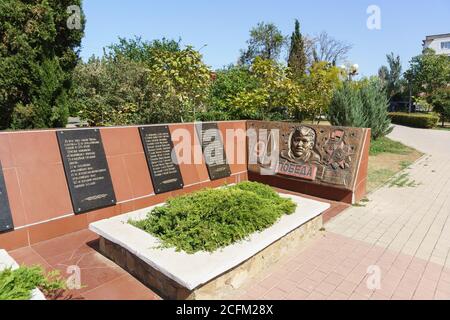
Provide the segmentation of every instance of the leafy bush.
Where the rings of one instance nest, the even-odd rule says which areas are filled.
[[[393,123],[400,125],[403,125],[418,128],[424,128],[428,129],[436,127],[440,117],[435,114],[408,113],[390,113],[389,115]]]
[[[205,102],[209,96],[210,76],[210,70],[202,61],[200,53],[189,47],[182,50],[154,49],[144,54],[141,49],[136,49],[142,56],[127,47],[122,54],[117,53],[117,48],[101,59],[93,57],[86,63],[80,63],[75,70],[74,79],[74,88],[72,92],[73,107],[72,114],[77,113],[92,126],[121,125],[180,122],[193,120],[195,113],[203,111]],[[140,58],[149,56],[148,60],[141,62]],[[131,59],[129,55],[141,57]]]
[[[27,267],[22,266],[20,268],[13,270],[9,268],[0,272],[0,300],[27,300],[31,299],[33,290],[37,288],[41,289],[46,296],[54,296],[60,291],[66,289],[65,281],[59,277],[59,271],[54,271],[46,274],[41,266]]]
[[[256,182],[244,182],[233,186],[216,189],[206,189],[190,194],[168,200],[166,205],[153,209],[143,221],[130,221],[131,224],[161,239],[163,247],[175,247],[178,252],[182,250],[190,254],[200,251],[206,251],[211,252],[239,241],[258,231],[262,231],[272,225],[284,214],[292,214],[296,208],[296,204],[289,199],[282,198],[270,187]]]
[[[392,131],[390,118],[388,112],[388,101],[381,83],[377,80],[370,80],[357,83],[346,82],[343,87],[336,90],[329,109],[329,119],[332,124],[336,126],[364,127],[371,128],[372,138],[377,139],[386,135]]]

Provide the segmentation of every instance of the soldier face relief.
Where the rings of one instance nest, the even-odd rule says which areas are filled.
[[[287,160],[298,163],[319,162],[321,157],[314,151],[316,140],[316,132],[311,128],[302,126],[295,129],[291,134],[289,140],[289,151],[281,156]]]

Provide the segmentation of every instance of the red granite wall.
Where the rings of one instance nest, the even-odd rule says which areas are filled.
[[[101,128],[100,131],[117,200],[117,205],[79,215],[74,215],[56,135],[54,130],[14,132],[0,132],[0,154],[15,230],[10,232],[0,233],[0,247],[9,250],[21,247],[87,228],[91,222],[129,212],[163,202],[169,197],[207,187],[219,186],[225,183],[233,183],[247,179],[247,163],[231,165],[232,177],[210,182],[193,124],[175,124],[168,127],[173,134],[178,127],[190,131],[194,146],[191,157],[195,155],[202,160],[201,164],[179,164],[185,185],[185,189],[158,195],[153,194],[153,188],[143,148],[137,127],[123,127]],[[246,125],[244,120],[236,122],[220,122],[219,127],[225,137],[226,129],[240,129],[245,133]],[[228,154],[236,154],[238,145],[225,145]],[[175,149],[181,141],[174,141]],[[244,137],[244,144],[238,147],[246,149]]]
[[[115,206],[89,212],[85,214],[74,215],[55,130],[12,132],[0,132],[0,154],[15,230],[10,232],[0,233],[0,248],[10,250],[43,241],[87,228],[89,223],[154,205],[165,201],[170,197],[208,187],[215,187],[228,183],[235,183],[249,179],[264,182],[273,186],[306,194],[312,194],[323,198],[350,203],[357,201],[365,195],[370,139],[370,130],[366,134],[363,156],[360,160],[358,176],[353,192],[317,186],[297,180],[275,176],[259,177],[247,173],[246,121],[218,122],[223,139],[228,160],[232,174],[229,178],[210,181],[196,132],[193,124],[175,124],[169,125],[175,149],[178,150],[183,141],[180,137],[180,129],[189,131],[193,146],[189,156],[192,160],[196,158],[201,160],[201,164],[189,164],[181,163],[180,167],[185,187],[181,190],[155,195],[138,129],[138,127],[121,127],[101,128],[100,131],[117,200]],[[234,135],[232,140],[226,138],[228,129],[234,129],[227,134]]]

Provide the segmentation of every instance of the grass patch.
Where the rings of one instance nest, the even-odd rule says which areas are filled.
[[[396,187],[400,188],[407,187],[416,187],[418,184],[413,180],[411,180],[408,173],[402,173],[397,177],[393,179],[389,183],[389,187]]]
[[[31,299],[33,290],[39,288],[47,296],[56,296],[59,291],[67,289],[64,280],[59,275],[59,271],[54,271],[46,274],[42,267],[38,266],[28,267],[23,266],[14,270],[8,268],[0,272],[0,300],[27,300]]]
[[[381,137],[376,140],[372,140],[370,150],[370,154],[371,156],[375,156],[384,153],[400,154],[402,155],[407,154],[413,150],[413,149],[400,143],[401,142],[394,141],[386,137]]]
[[[368,178],[368,187],[369,191],[372,191],[378,187],[385,184],[386,183],[396,174],[396,172],[390,169],[384,168],[380,168],[382,169],[370,170],[369,169]]]
[[[266,185],[254,182],[244,182],[233,186],[215,189],[207,189],[168,200],[166,205],[155,208],[148,214],[146,219],[139,221],[129,221],[129,223],[153,235],[162,241],[162,247],[174,247],[178,251],[184,251],[190,254],[201,251],[211,252],[245,239],[250,235],[256,232],[261,231],[271,226],[283,215],[295,212],[296,204],[289,199],[280,197],[272,188]]]
[[[402,144],[385,137],[384,138],[380,138],[373,142],[372,140],[369,161],[368,182],[367,189],[369,193],[388,183],[390,187],[390,181],[397,173],[410,167],[416,160],[420,158],[423,154],[412,148]],[[411,186],[415,186],[416,184],[410,181],[407,183],[400,179],[399,183],[394,181],[392,186],[400,185]]]
[[[405,161],[400,161],[399,165],[401,170],[404,170],[410,167],[413,163],[412,161],[407,161],[407,160]]]

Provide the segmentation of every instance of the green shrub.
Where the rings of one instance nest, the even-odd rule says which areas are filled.
[[[284,214],[292,214],[296,208],[296,204],[289,199],[282,198],[269,186],[253,182],[244,182],[233,186],[215,189],[206,189],[190,194],[168,200],[166,205],[155,208],[148,215],[146,219],[139,221],[128,221],[133,225],[159,238],[162,242],[162,247],[175,247],[177,251],[184,251],[191,254],[200,251],[212,252],[246,238],[253,233],[264,230],[272,225]]]
[[[32,296],[32,290],[37,288],[41,289],[46,296],[56,295],[58,291],[66,289],[65,282],[59,276],[59,271],[55,271],[45,274],[43,268],[39,266],[27,267],[23,266],[14,270],[8,268],[0,272],[0,300],[29,300]]]
[[[328,117],[331,124],[336,126],[363,127],[371,128],[372,138],[376,139],[384,136],[391,132],[391,123],[388,114],[388,101],[383,88],[380,82],[375,80],[370,80],[359,83],[346,82],[341,88],[336,90],[329,108]]]
[[[428,129],[436,127],[440,117],[435,114],[408,113],[389,113],[392,122],[399,125],[403,125],[418,128],[426,128]]]
[[[363,111],[363,105],[359,93],[359,89],[355,87],[349,82],[345,82],[343,86],[336,90],[329,108],[329,112],[328,117],[331,124],[336,126],[355,127],[365,127],[365,121]]]

